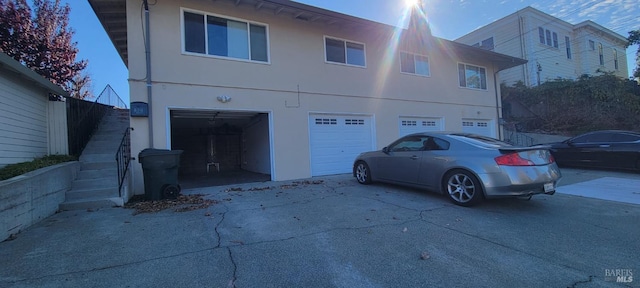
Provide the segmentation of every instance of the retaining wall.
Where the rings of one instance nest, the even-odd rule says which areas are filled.
[[[52,215],[58,210],[59,204],[65,201],[65,195],[67,191],[71,189],[72,182],[76,177],[80,166],[80,162],[74,161],[59,164],[34,171],[6,180],[0,182],[0,242],[36,223]]]

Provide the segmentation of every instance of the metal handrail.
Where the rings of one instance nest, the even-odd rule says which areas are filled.
[[[116,151],[115,159],[117,163],[118,179],[118,187],[119,197],[123,197],[121,192],[124,182],[129,166],[131,158],[130,149],[130,132],[134,128],[127,127],[123,136],[117,152]]]
[[[509,133],[507,134],[505,138],[505,142],[507,142],[513,145],[522,146],[532,146],[534,142],[534,138],[519,132],[505,129],[505,132]]]

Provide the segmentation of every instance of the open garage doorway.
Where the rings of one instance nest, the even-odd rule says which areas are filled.
[[[241,111],[196,110],[170,110],[171,149],[184,151],[181,157],[179,172],[179,182],[184,189],[245,183],[271,181],[272,164],[268,113]]]

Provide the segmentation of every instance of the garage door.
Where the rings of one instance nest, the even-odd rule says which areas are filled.
[[[441,118],[421,117],[400,117],[399,122],[399,137],[404,136],[412,133],[416,133],[428,131],[443,131],[443,122]]]
[[[491,137],[495,137],[493,130],[492,120],[488,120],[466,119],[462,119],[462,131],[464,132],[476,134]]]
[[[353,161],[358,154],[365,151],[370,151],[374,149],[372,131],[372,118],[365,116],[333,115],[320,114],[311,114],[309,120],[310,134],[311,172],[312,176],[331,175],[336,174],[351,173],[352,169]]]

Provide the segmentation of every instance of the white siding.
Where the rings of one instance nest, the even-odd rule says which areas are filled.
[[[47,114],[48,97],[45,91],[34,87],[31,83],[27,83],[12,74],[5,71],[0,71],[0,166],[21,162],[29,161],[37,157],[45,156],[48,152],[48,146],[47,135],[48,131]]]

